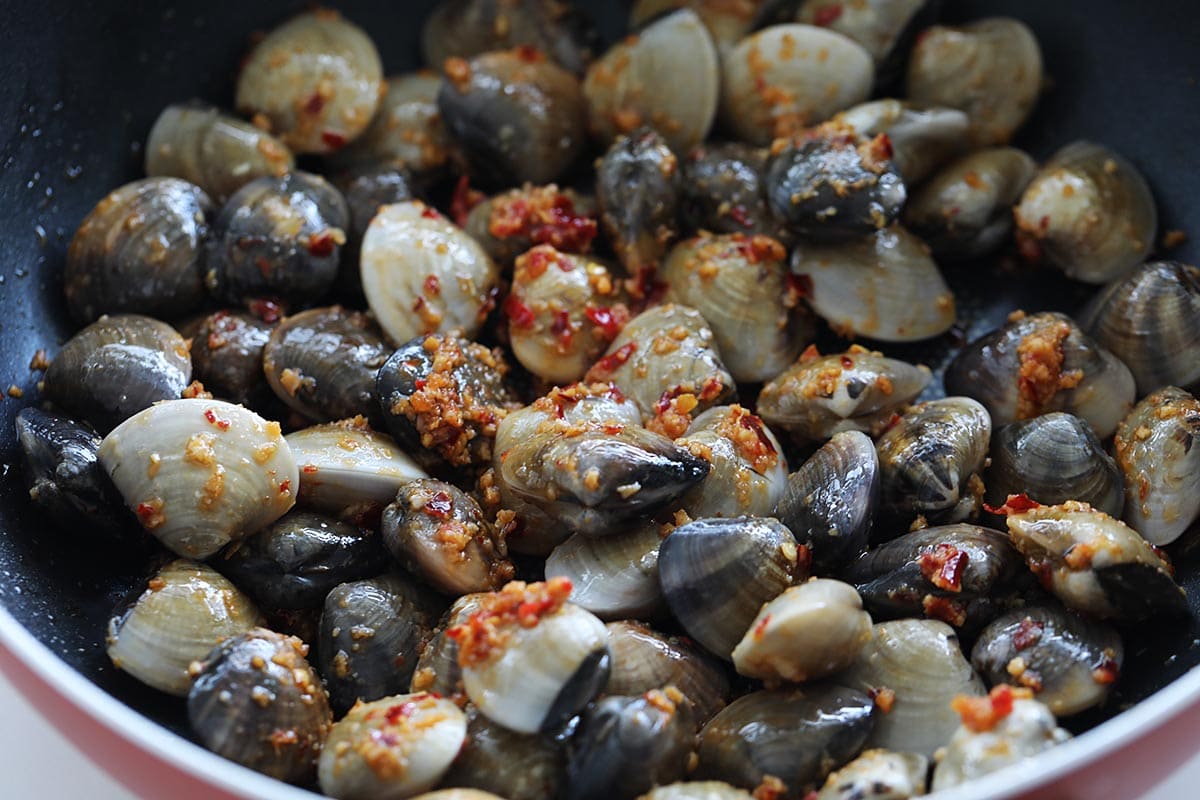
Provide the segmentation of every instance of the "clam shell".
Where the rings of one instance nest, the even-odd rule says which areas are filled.
[[[434,73],[418,72],[386,77],[386,90],[379,102],[379,107],[366,130],[350,144],[335,155],[336,163],[344,167],[363,167],[384,164],[401,164],[419,176],[435,172],[447,164],[451,144],[437,105],[437,94],[443,80]]]
[[[876,65],[878,87],[888,85],[902,72],[907,51],[922,22],[938,12],[940,3],[927,0],[861,0],[849,3],[826,0],[802,0],[794,21],[825,27],[851,38],[867,50]]]
[[[679,499],[678,506],[692,518],[752,516],[768,516],[773,512],[785,489],[787,478],[787,461],[779,442],[759,418],[739,405],[713,407],[697,416],[677,443],[712,465],[704,479]]]
[[[693,781],[671,784],[659,787],[642,796],[639,800],[752,800],[752,795],[747,791],[733,787],[726,783],[719,781]]]
[[[381,507],[394,499],[398,490],[409,481],[429,477],[389,436],[348,422],[313,426],[292,433],[285,437],[300,469],[299,497],[305,505],[335,513],[360,505]]]
[[[180,556],[201,559],[211,556],[231,541],[238,540],[268,525],[293,506],[299,485],[299,469],[287,441],[282,437],[278,423],[266,421],[250,410],[221,401],[195,398],[161,402],[131,417],[104,438],[97,457],[144,528]]]
[[[407,342],[418,335],[461,328],[468,339],[477,333],[490,308],[489,299],[498,279],[496,266],[477,243],[467,234],[418,201],[382,206],[372,221],[363,240],[361,258],[362,285],[370,308],[386,334],[395,342]]]
[[[634,275],[655,267],[679,233],[677,220],[682,184],[678,159],[662,136],[652,128],[644,127],[617,139],[598,163],[596,170],[596,196],[601,222],[618,259],[629,272]]]
[[[835,116],[834,121],[848,126],[861,137],[872,138],[882,133],[887,135],[893,151],[891,159],[907,185],[918,185],[939,166],[963,151],[966,146],[965,138],[969,125],[967,114],[957,109],[939,106],[925,106],[888,98],[860,104],[841,112]]]
[[[759,4],[758,0],[672,0],[634,0],[629,13],[628,26],[631,31],[635,31],[662,16],[680,8],[687,8],[695,12],[705,26],[722,56],[733,46],[752,30],[755,24],[756,8]]]
[[[249,313],[222,309],[184,326],[183,332],[191,341],[191,359],[195,377],[204,384],[205,389],[219,398],[251,407],[264,408],[274,398],[263,371],[263,351],[270,336],[273,325]]]
[[[119,613],[109,621],[106,639],[107,653],[115,666],[155,689],[180,697],[187,696],[192,683],[189,668],[192,662],[202,659],[223,640],[251,630],[263,622],[261,615],[250,599],[209,566],[186,560],[177,560],[167,564],[148,581],[147,587],[129,609]]]
[[[1054,715],[1042,704],[1034,700],[1014,700],[1012,711],[990,730],[976,733],[963,726],[956,731],[946,746],[944,755],[934,768],[931,789],[935,792],[954,787],[1032,757],[1071,738],[1069,733],[1056,725]]]
[[[422,649],[412,676],[410,691],[415,692],[429,691],[447,697],[463,697],[462,674],[458,661],[458,642],[445,634],[448,629],[465,622],[470,616],[481,608],[482,600],[487,597],[486,593],[462,595],[443,615],[436,631]]]
[[[824,786],[816,795],[815,800],[903,800],[925,794],[927,790],[927,777],[930,761],[926,756],[910,752],[898,753],[880,749],[873,749],[865,752],[853,761],[828,777]]]
[[[545,736],[516,733],[496,724],[469,704],[465,709],[468,721],[466,742],[442,784],[494,792],[507,800],[540,800],[559,796],[565,783],[565,759],[560,744]],[[491,798],[496,796],[481,791],[473,793]],[[465,795],[461,800],[472,800]]]
[[[663,599],[658,577],[657,559],[661,540],[660,525],[651,521],[644,523],[632,523],[626,530],[601,537],[574,534],[550,553],[545,562],[545,578],[564,577],[572,582],[572,602],[603,619],[646,618],[662,607]]]
[[[827,29],[804,24],[786,24],[768,27],[745,38],[729,51],[724,60],[720,111],[723,124],[740,140],[759,146],[769,145],[773,139],[797,134],[805,127],[827,120],[837,112],[867,100],[875,80],[874,65],[870,54],[852,39]]]
[[[629,133],[645,123],[655,128],[677,154],[684,154],[706,138],[716,115],[720,86],[720,70],[716,48],[700,17],[691,9],[681,9],[657,20],[640,31],[638,35],[613,46],[589,68],[582,88],[588,104],[590,129],[600,141],[607,144],[623,133]]]
[[[947,624],[934,620],[904,619],[876,624],[873,637],[855,664],[838,677],[839,682],[867,693],[888,689],[894,693],[894,703],[888,713],[878,715],[874,729],[867,739],[866,746],[921,754],[928,757],[945,744],[959,725],[959,715],[949,707],[955,696],[962,694],[975,696],[986,694],[985,686],[962,653],[956,632]]]
[[[889,342],[911,342],[939,336],[955,324],[956,316],[955,299],[923,242],[898,225],[877,232],[863,240],[835,245],[800,245],[793,251],[791,272],[812,286],[806,297],[809,306],[837,332]]]

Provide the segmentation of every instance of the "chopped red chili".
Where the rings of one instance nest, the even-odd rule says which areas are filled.
[[[1022,651],[1038,643],[1041,639],[1044,628],[1044,623],[1026,617],[1019,625],[1017,630],[1013,636],[1013,644],[1017,651]]]
[[[921,554],[918,561],[923,576],[935,586],[946,591],[960,592],[962,588],[961,578],[969,559],[969,554],[947,543],[938,543],[933,550]]]
[[[518,328],[529,328],[533,326],[536,318],[533,311],[514,294],[509,294],[505,300],[503,306],[503,311],[510,320],[513,325]]]
[[[453,513],[453,499],[446,491],[438,491],[432,495],[422,508],[423,512],[428,515],[440,519],[446,519]]]
[[[843,13],[843,7],[840,2],[820,7],[814,14],[813,23],[817,26],[825,27],[830,25],[841,17]]]
[[[597,372],[612,372],[627,362],[637,349],[637,344],[634,342],[629,342],[610,354],[602,358],[594,365],[593,370]]]
[[[333,131],[324,131],[321,136],[323,142],[329,147],[335,149],[339,149],[346,144],[346,137],[341,133]]]

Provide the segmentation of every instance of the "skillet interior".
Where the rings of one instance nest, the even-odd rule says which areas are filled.
[[[268,28],[306,5],[298,2],[96,3],[47,0],[38,4],[0,1],[0,196],[0,387],[20,386],[25,397],[0,401],[0,602],[39,639],[92,681],[164,726],[186,733],[182,706],[113,669],[103,651],[103,628],[116,602],[142,579],[143,566],[115,555],[52,528],[28,505],[14,440],[13,419],[21,407],[35,400],[37,375],[26,368],[38,347],[52,355],[72,330],[61,299],[61,268],[69,238],[84,215],[111,189],[141,175],[141,143],[158,112],[167,104],[196,96],[229,107],[237,66],[252,30]],[[1200,237],[1200,196],[1193,183],[1200,174],[1200,53],[1195,46],[1196,17],[1190,0],[1148,3],[1023,0],[962,0],[946,4],[948,21],[1007,13],[1027,21],[1038,35],[1052,82],[1017,142],[1040,160],[1074,137],[1099,139],[1130,158],[1146,175],[1158,200],[1162,230],[1177,228]],[[963,333],[969,338],[996,326],[1013,309],[1073,308],[1088,292],[1045,273],[1027,272],[1002,281],[950,275],[971,324]],[[1104,717],[1162,687],[1200,662],[1200,625],[1147,627],[1126,641],[1128,663],[1116,697]],[[382,52],[387,75],[415,67],[420,22],[432,0],[391,3],[360,1],[335,3],[350,18],[365,24]],[[1200,557],[1177,554],[1176,565],[1196,618],[1200,613]],[[609,40],[620,33],[624,3],[586,1]],[[955,345],[952,336],[924,348],[890,351],[938,364]],[[1195,264],[1197,247],[1189,242],[1170,255]]]

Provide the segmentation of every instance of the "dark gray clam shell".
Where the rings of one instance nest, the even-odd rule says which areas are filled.
[[[542,800],[559,796],[565,781],[565,762],[561,746],[549,737],[514,732],[492,721],[471,705],[467,709],[467,740],[443,782],[442,786],[465,787],[491,792],[509,800]]]
[[[334,177],[335,184],[343,194],[349,213],[349,224],[345,231],[346,241],[339,260],[339,269],[336,283],[339,297],[351,298],[361,305],[362,294],[360,264],[361,246],[370,222],[382,206],[418,199],[418,185],[413,175],[404,165],[390,162],[378,162],[356,166]]]
[[[787,487],[775,510],[775,516],[790,529],[798,543],[809,548],[814,569],[821,573],[834,570],[858,557],[866,551],[880,495],[879,463],[874,443],[863,432],[845,431],[835,435],[788,478]]]
[[[1139,395],[1144,395],[1164,386],[1178,386],[1194,393],[1200,388],[1200,359],[1197,354],[1200,343],[1200,269],[1177,262],[1153,260],[1112,282],[1095,297],[1080,314],[1080,326],[1106,348],[1128,365],[1136,380]]]
[[[227,201],[214,221],[207,254],[205,282],[211,293],[226,303],[240,305],[262,299],[278,300],[295,308],[319,302],[336,280],[342,243],[350,222],[349,210],[341,194],[322,177],[298,171],[280,178],[263,177],[246,184]]]
[[[682,220],[692,233],[705,230],[715,233],[743,233],[749,235],[761,234],[780,238],[782,226],[768,207],[764,186],[764,178],[768,157],[767,150],[736,142],[702,145],[692,151],[683,159],[682,170],[680,211]]]
[[[596,196],[600,211],[600,219],[619,260],[630,274],[637,275],[645,269],[654,269],[678,234],[677,222],[681,183],[678,160],[664,139],[651,128],[642,128],[614,142],[597,166]]]
[[[298,639],[259,628],[223,641],[201,662],[188,696],[188,718],[193,730],[207,748],[226,758],[283,781],[304,784],[315,779],[318,756],[334,720],[324,687],[304,656],[308,648]]]
[[[678,527],[668,535],[660,547],[659,572],[665,598],[673,614],[689,635],[711,652],[726,660],[731,660],[732,652],[754,619],[762,604],[774,598],[803,575],[806,565],[799,563],[797,545],[791,532],[777,520],[768,518],[736,517],[697,520]]]
[[[1000,427],[994,434],[990,454],[990,464],[984,475],[987,504],[996,507],[1003,506],[1009,494],[1024,494],[1034,501],[1051,505],[1074,499],[1085,502],[1115,517],[1119,517],[1125,502],[1125,482],[1117,462],[1107,454],[1089,425],[1077,417],[1059,411]]]
[[[698,775],[727,782],[748,789],[755,789],[768,774],[779,779],[788,787],[783,797],[794,800],[804,797],[807,791],[820,785],[830,772],[849,762],[861,751],[874,724],[874,704],[866,693],[833,684],[816,684],[811,687],[753,692],[734,701],[705,725],[700,734]]]
[[[316,421],[342,420],[360,415],[375,422],[381,417],[375,397],[376,374],[392,352],[373,319],[367,314],[333,306],[308,310],[286,318],[272,331],[263,353],[263,365],[269,384],[279,398],[291,408]]]
[[[849,126],[861,137],[870,138],[886,133],[892,152],[891,159],[907,185],[918,185],[938,166],[962,152],[966,146],[965,137],[969,124],[967,115],[960,110],[936,105],[930,106],[886,98],[864,103],[845,110],[835,117],[835,121]]]
[[[686,774],[697,726],[694,712],[686,698],[668,689],[656,690],[637,696],[609,696],[602,698],[584,711],[568,748],[566,796],[569,800],[632,800],[655,786],[681,779]]]
[[[180,316],[202,304],[205,297],[203,278],[204,247],[209,236],[208,219],[214,210],[210,199],[199,187],[178,178],[152,177],[126,184],[105,197],[82,222],[69,245],[63,279],[68,308],[77,322],[90,323],[104,314],[135,312],[168,319]]]
[[[252,407],[264,407],[274,397],[267,383],[263,368],[263,352],[274,324],[250,313],[233,310],[220,310],[186,325],[181,332],[191,339],[191,356],[195,376],[214,396]]]
[[[410,692],[431,692],[447,697],[463,695],[462,672],[458,659],[458,643],[445,634],[446,630],[464,622],[475,612],[480,609],[480,601],[487,595],[480,593],[463,595],[443,614],[435,631],[421,650],[411,679]]]
[[[371,579],[341,584],[330,592],[325,601],[317,647],[320,669],[329,691],[331,705],[337,714],[343,714],[359,700],[366,702],[403,692],[408,688],[423,645],[431,637],[438,613],[438,601],[430,597],[427,590],[406,576],[392,574]]]
[[[186,341],[169,325],[149,317],[133,314],[122,314],[103,317],[77,333],[63,345],[44,374],[43,397],[58,409],[95,425],[100,432],[106,432],[136,413],[161,400],[178,399],[191,379],[192,367]]]
[[[1011,611],[994,620],[980,634],[971,652],[972,664],[990,684],[1008,683],[1032,689],[1037,700],[1044,704],[1058,717],[1074,714],[1104,703],[1119,675],[1124,653],[1122,642],[1115,629],[1103,622],[1088,619],[1057,605],[1050,606],[1031,606]]]
[[[373,577],[385,571],[390,561],[380,536],[374,529],[362,528],[342,520],[305,510],[293,510],[261,531],[234,544],[215,560],[215,566],[262,605],[273,610],[290,610],[319,608],[331,590],[342,583]]]
[[[976,628],[994,617],[1022,567],[1021,558],[1004,533],[990,529],[962,523],[922,529],[899,537],[871,550],[844,570],[841,577],[856,587],[863,599],[864,605],[875,620],[911,617],[939,619],[956,627]]]

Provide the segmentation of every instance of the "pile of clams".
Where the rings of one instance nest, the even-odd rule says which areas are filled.
[[[188,103],[167,106],[149,135],[144,178],[116,189],[79,223],[63,272],[67,309],[82,327],[46,367],[40,400],[16,419],[30,499],[60,524],[148,562],[146,583],[98,635],[117,669],[178,700],[201,744],[247,767],[337,798],[906,798],[961,784],[1053,746],[1114,709],[1131,628],[1175,624],[1190,611],[1169,559],[1195,537],[1200,507],[1200,269],[1151,257],[1158,232],[1154,197],[1134,165],[1098,141],[1069,142],[1044,161],[1011,145],[1044,84],[1038,39],[1015,18],[938,26],[938,2],[642,0],[631,5],[629,36],[606,48],[582,10],[558,0],[445,0],[423,24],[428,72],[385,77],[368,22],[321,9],[302,12],[259,39],[243,62],[231,111]],[[948,273],[1025,258],[1097,289],[1080,314],[1015,309],[1005,324],[972,340]],[[955,351],[948,364],[912,364],[908,342],[940,342]]]

